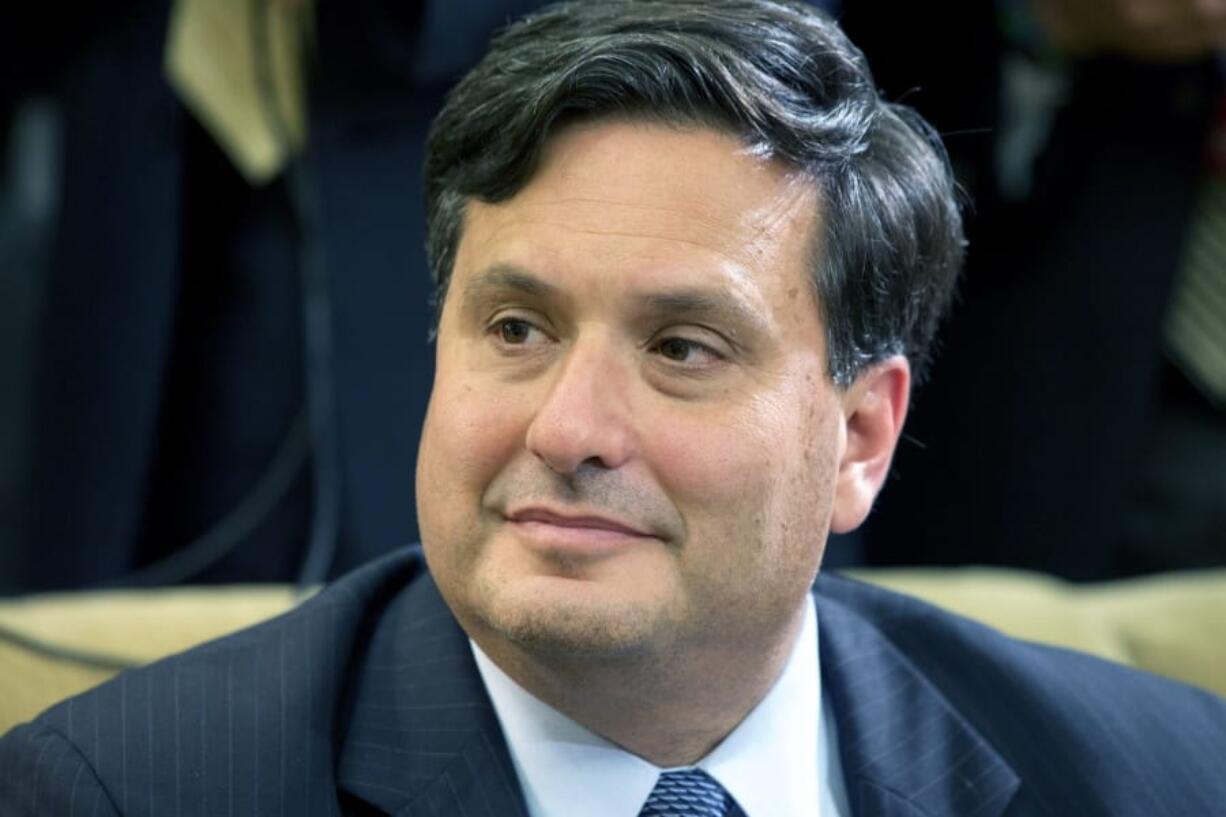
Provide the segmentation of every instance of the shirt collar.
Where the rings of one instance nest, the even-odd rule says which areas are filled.
[[[828,732],[822,709],[815,605],[809,595],[801,631],[781,675],[766,696],[716,749],[697,763],[732,794],[748,817],[817,817],[820,802],[823,816],[846,813],[837,807],[843,799],[832,732]],[[596,735],[527,692],[501,670],[471,641],[475,660],[500,721],[531,817],[555,817],[580,813],[594,817],[636,817],[662,769]]]

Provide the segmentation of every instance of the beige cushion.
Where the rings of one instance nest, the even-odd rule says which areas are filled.
[[[854,570],[851,575],[921,598],[1024,639],[1073,648],[1172,677],[1226,695],[1226,569],[1174,573],[1136,579],[1081,585],[1026,571],[982,568],[925,569]]]
[[[856,570],[854,576],[928,600],[1023,638],[1075,648],[1174,677],[1226,695],[1226,570],[1196,572],[1093,585],[1075,585],[1035,573],[980,568]],[[103,681],[123,666],[145,663],[278,614],[295,604],[293,590],[278,585],[50,594],[0,602],[0,732],[31,717],[54,702]]]
[[[129,591],[101,591],[39,595],[0,602],[0,732],[30,718],[54,702],[102,682],[124,667],[143,664],[278,614],[293,605],[294,592],[287,586],[237,586],[212,588],[192,587]],[[49,647],[80,655],[53,657],[40,648]]]

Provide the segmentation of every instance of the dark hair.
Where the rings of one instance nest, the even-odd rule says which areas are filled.
[[[913,110],[881,100],[864,58],[829,17],[801,3],[784,0],[590,0],[553,5],[513,25],[494,39],[486,57],[456,85],[430,129],[426,161],[427,252],[441,309],[461,236],[465,202],[471,197],[494,203],[512,197],[530,181],[552,131],[574,119],[646,119],[672,125],[712,127],[739,137],[749,148],[807,172],[819,187],[824,230],[815,243],[813,276],[828,335],[829,372],[834,382],[845,387],[868,365],[894,354],[906,354],[918,379],[926,368],[937,323],[948,305],[963,254],[962,226],[948,160],[934,132]]]

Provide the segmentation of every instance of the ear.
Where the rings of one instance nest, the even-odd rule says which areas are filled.
[[[846,442],[837,477],[831,528],[834,533],[846,533],[858,527],[868,515],[874,500],[883,485],[907,412],[911,381],[909,365],[903,356],[894,356],[874,365],[861,374],[844,393],[842,400],[846,433]]]

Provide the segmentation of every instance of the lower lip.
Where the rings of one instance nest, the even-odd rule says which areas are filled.
[[[511,521],[510,525],[529,545],[537,549],[555,552],[562,552],[578,556],[599,556],[611,554],[630,547],[657,540],[652,536],[585,526],[567,526],[535,521]]]

